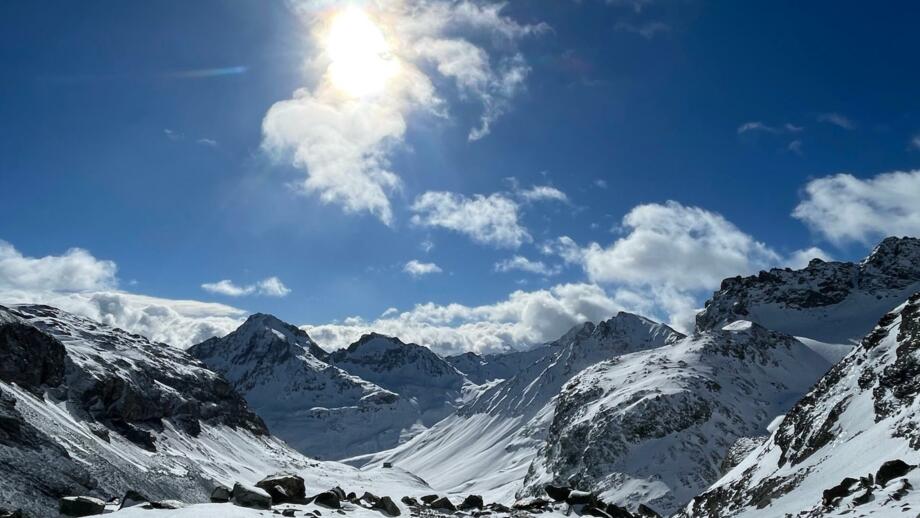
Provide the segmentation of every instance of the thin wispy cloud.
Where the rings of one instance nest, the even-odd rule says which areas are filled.
[[[671,32],[671,26],[665,23],[657,21],[653,21],[638,23],[632,23],[624,21],[620,21],[615,26],[615,30],[623,32],[627,32],[639,35],[646,39],[651,39],[658,35]]]
[[[518,271],[545,276],[553,276],[558,275],[561,271],[561,267],[557,265],[553,266],[549,266],[542,261],[535,261],[519,255],[516,255],[511,258],[497,262],[494,266],[495,272],[507,272]]]
[[[230,280],[226,279],[211,283],[205,283],[201,285],[202,289],[208,292],[233,297],[238,297],[250,295],[259,295],[273,297],[284,297],[290,294],[291,290],[285,286],[281,280],[277,277],[272,276],[256,283],[244,285],[240,285]]]
[[[847,117],[839,113],[833,112],[829,113],[823,113],[818,115],[816,119],[820,122],[833,125],[846,130],[853,130],[856,126],[854,122]]]

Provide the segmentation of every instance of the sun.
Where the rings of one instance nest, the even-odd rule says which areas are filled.
[[[350,7],[332,16],[324,42],[326,53],[330,61],[328,76],[334,86],[342,92],[351,97],[365,97],[382,92],[388,83],[399,71],[399,63],[393,54],[382,30],[362,9]]]

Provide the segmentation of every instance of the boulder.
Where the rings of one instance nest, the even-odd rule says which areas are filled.
[[[420,505],[418,501],[414,497],[404,496],[401,498],[401,502],[408,506],[412,506],[416,507]]]
[[[71,496],[61,498],[59,502],[59,513],[65,516],[80,517],[102,514],[105,510],[105,502],[97,498],[86,496]]]
[[[177,500],[161,500],[157,501],[149,502],[152,509],[174,510],[183,508],[189,505],[184,502]]]
[[[371,508],[379,502],[380,498],[373,494],[368,492],[365,492],[360,499],[354,499],[359,503],[367,507]],[[348,500],[352,500],[351,498]]]
[[[212,491],[210,497],[210,501],[214,503],[225,503],[230,501],[232,496],[231,489],[227,487],[222,485],[217,485]]]
[[[330,491],[334,492],[339,498],[341,500],[345,500],[346,498],[346,494],[344,490],[338,486],[334,486]]]
[[[314,497],[313,503],[332,509],[340,509],[342,499],[336,491],[330,490],[319,494]]]
[[[606,511],[606,507],[602,507],[592,504],[588,504],[583,507],[582,514],[586,515],[593,516],[600,518],[612,518]]]
[[[612,518],[633,518],[633,515],[627,509],[617,505],[608,503],[605,509],[608,515]]]
[[[891,480],[904,476],[917,466],[910,465],[899,459],[895,459],[886,462],[879,468],[875,477],[875,480],[879,485],[884,486]]]
[[[282,516],[287,517],[294,517],[295,515],[295,510],[293,509],[284,509],[282,512]]]
[[[572,489],[568,487],[551,485],[546,485],[544,488],[547,495],[555,501],[565,501],[568,497],[572,490]]]
[[[513,504],[512,508],[516,510],[533,511],[542,511],[549,505],[548,501],[541,498],[526,498],[517,501]]]
[[[389,496],[385,496],[376,500],[378,501],[373,505],[373,509],[381,511],[385,514],[392,517],[398,516],[402,513],[399,508],[392,500]]]
[[[21,510],[9,511],[0,508],[0,518],[24,518]]]
[[[233,485],[231,502],[238,506],[259,509],[270,509],[272,502],[272,498],[269,493],[262,489],[257,487],[245,485],[238,482]]]
[[[505,505],[500,503],[491,503],[488,507],[491,511],[501,513],[511,513],[512,509]]]
[[[431,508],[443,510],[453,512],[457,510],[456,506],[446,497],[442,497],[433,501],[429,504]]]
[[[435,494],[431,494],[433,495],[426,495],[421,497],[420,500],[426,504],[430,504],[435,501],[439,499],[439,496]]]
[[[461,503],[458,508],[461,510],[480,509],[484,507],[484,502],[482,496],[478,495],[474,495],[470,494]]]
[[[644,504],[639,504],[635,514],[640,517],[647,518],[662,518],[660,514],[651,508]]]
[[[852,486],[858,482],[856,479],[847,477],[837,485],[831,488],[824,490],[822,501],[823,505],[828,506],[832,505],[840,498],[849,494],[851,485]]]
[[[265,490],[272,498],[273,504],[290,503],[303,503],[306,498],[304,478],[291,474],[281,473],[267,477],[256,483],[256,487]]]
[[[569,495],[565,499],[566,503],[573,505],[584,505],[589,504],[595,501],[596,497],[592,493],[584,491],[573,490],[569,492]]]
[[[149,503],[151,500],[144,495],[134,490],[128,490],[124,495],[118,508],[119,510]]]

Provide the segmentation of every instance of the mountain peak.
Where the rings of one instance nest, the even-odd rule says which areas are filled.
[[[264,313],[256,313],[249,316],[241,326],[227,336],[239,338],[230,343],[244,343],[252,345],[257,343],[279,341],[303,348],[317,358],[324,361],[328,358],[329,354],[313,341],[311,337],[303,330],[293,325],[283,321],[273,315]]]

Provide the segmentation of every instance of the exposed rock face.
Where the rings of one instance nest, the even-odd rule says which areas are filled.
[[[749,322],[736,322],[721,330],[695,335],[664,347],[621,356],[591,366],[569,380],[556,399],[555,412],[544,447],[529,468],[522,495],[540,495],[549,483],[592,490],[604,501],[632,509],[643,503],[667,514],[676,510],[721,476],[721,461],[738,438],[766,433],[766,426],[819,378],[829,366],[825,360],[789,336],[773,332]]]
[[[226,377],[248,402],[267,422],[273,433],[305,454],[324,459],[335,459],[381,450],[399,443],[401,429],[416,420],[417,410],[409,401],[395,393],[327,363],[321,358],[328,358],[304,332],[269,315],[252,315],[238,330],[222,338],[213,338],[189,348],[189,352],[212,369]]]
[[[719,470],[720,475],[724,475],[736,466],[754,450],[763,444],[768,437],[766,436],[760,436],[756,437],[739,437],[729,449],[722,461]]]
[[[694,500],[682,513],[687,517],[782,516],[786,513],[812,517],[834,514],[837,507],[856,506],[865,515],[892,513],[895,506],[919,504],[920,495],[906,489],[895,498],[896,492],[920,483],[918,470],[895,470],[905,483],[880,484],[877,474],[891,457],[917,459],[920,446],[920,402],[917,397],[920,385],[920,295],[914,295],[905,303],[881,319],[878,326],[848,355],[828,372],[787,414],[768,440],[714,486]],[[832,487],[833,481],[859,480],[859,484],[849,483]]]
[[[0,380],[10,383],[14,383],[36,394],[42,393],[44,387],[55,387],[63,383],[65,368],[65,348],[59,341],[31,326],[18,322],[0,323]]]
[[[76,496],[72,497],[65,497],[60,500],[59,511],[61,515],[75,517],[79,517],[95,515],[99,515],[103,513],[105,509],[105,502],[96,498],[85,496]]]
[[[720,288],[697,316],[697,330],[712,330],[739,319],[754,321],[775,330],[832,343],[855,342],[871,330],[877,320],[920,288],[920,239],[891,237],[882,241],[867,258],[858,263],[813,261],[802,270],[775,269],[753,276],[724,279]]]
[[[553,353],[552,346],[543,346],[525,351],[514,351],[498,354],[481,355],[470,352],[443,358],[471,381],[479,385],[497,380],[509,379],[517,374],[530,365],[544,357]]]

